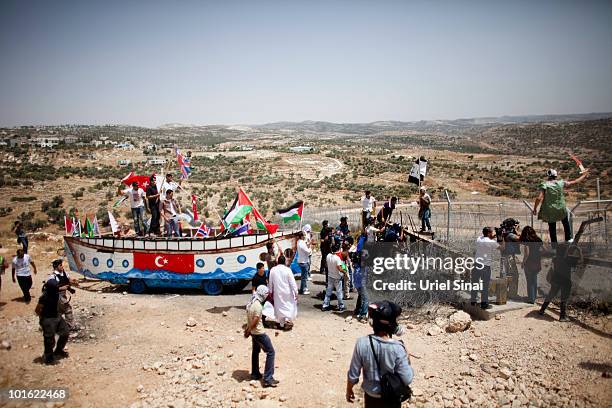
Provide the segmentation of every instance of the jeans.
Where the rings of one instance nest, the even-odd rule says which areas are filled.
[[[342,284],[341,279],[329,277],[328,280],[325,297],[323,304],[323,308],[329,307],[332,293],[333,290],[335,290],[338,301],[338,307],[344,309]]]
[[[172,237],[173,235],[177,237],[181,236],[180,235],[178,226],[178,222],[176,219],[172,218],[167,222],[166,221],[165,229],[167,238],[168,237]]]
[[[259,368],[259,354],[262,349],[266,354],[266,359],[264,373],[263,377],[264,383],[273,381],[275,353],[271,340],[266,333],[258,335],[252,334],[252,342],[253,350],[252,348],[251,375],[254,376],[261,376]]]
[[[131,210],[134,223],[135,231],[137,235],[142,235],[144,232],[144,207],[138,207],[136,208],[132,208]]]
[[[364,230],[367,226],[367,222],[370,216],[371,212],[362,210],[362,230]]]
[[[571,228],[570,226],[568,217],[567,216],[562,220],[561,221],[563,226],[565,238],[565,241],[568,241],[572,238],[571,233]],[[551,242],[552,243],[557,243],[556,222],[554,223],[548,223]]]
[[[489,301],[488,298],[488,294],[491,276],[491,266],[483,266],[482,270],[477,268],[472,269],[471,280],[472,283],[478,283],[481,279],[483,282],[483,288],[481,294],[481,305],[488,305]],[[477,291],[472,289],[471,294],[471,302],[476,302],[477,296]]]
[[[369,300],[367,290],[365,284],[357,289],[358,291],[358,296],[356,304],[355,313],[358,317],[367,317],[368,313]]]
[[[300,267],[301,276],[300,289],[300,293],[302,293],[306,290],[308,289],[307,282],[308,284],[308,279],[310,267],[310,263],[298,263],[299,269]]]
[[[430,208],[426,208],[425,210],[424,208],[421,218],[422,226],[421,228],[424,232],[427,227],[427,230],[431,231],[432,229],[430,222],[431,212]]]
[[[518,291],[518,268],[516,263],[516,259],[514,255],[502,255],[501,260],[501,266],[500,277],[510,277],[511,279],[508,283],[508,296],[512,298],[517,297]]]
[[[31,300],[30,290],[32,286],[32,277],[30,276],[17,276],[17,281],[23,293],[25,302],[30,302]]]
[[[527,296],[530,303],[535,303],[537,296],[537,279],[539,271],[537,270],[529,270],[529,268],[525,268],[524,272],[525,272],[526,281],[527,287]]]

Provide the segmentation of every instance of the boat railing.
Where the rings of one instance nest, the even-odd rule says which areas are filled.
[[[256,234],[242,235],[234,237],[220,238],[215,237],[200,239],[189,237],[155,238],[141,237],[120,237],[110,236],[74,238],[81,242],[93,245],[111,250],[117,249],[128,250],[174,251],[184,252],[191,251],[216,251],[220,250],[238,248],[262,243],[294,234],[296,231],[283,231],[272,234]]]

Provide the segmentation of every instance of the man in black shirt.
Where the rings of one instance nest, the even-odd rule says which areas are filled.
[[[36,313],[40,316],[40,325],[43,331],[44,343],[44,353],[43,360],[45,364],[53,364],[56,358],[68,357],[68,353],[64,349],[69,337],[69,331],[68,326],[58,310],[59,296],[58,279],[51,278],[44,284],[43,293],[39,299],[36,309]],[[60,335],[56,346],[55,335]]]
[[[147,205],[148,209],[151,214],[151,220],[149,230],[149,234],[161,235],[160,226],[160,194],[157,188],[155,179],[156,175],[152,175],[149,180],[149,184],[146,190]]]
[[[268,280],[265,274],[264,264],[262,262],[258,262],[256,266],[257,270],[255,275],[253,276],[252,281],[252,290],[254,294],[260,285],[268,286]]]
[[[324,220],[322,223],[322,228],[320,234],[320,241],[321,261],[319,273],[323,274],[324,273],[326,277],[326,283],[328,273],[326,259],[327,255],[331,252],[331,246],[333,237],[332,234],[332,229],[328,225],[328,221]]]

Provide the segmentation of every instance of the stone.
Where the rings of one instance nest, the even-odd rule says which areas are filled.
[[[506,380],[507,380],[512,376],[512,372],[509,368],[505,367],[500,369],[498,374],[499,376],[500,377]]]
[[[12,345],[10,341],[8,340],[2,340],[2,342],[0,344],[0,348],[4,350],[10,350],[12,347]]]
[[[189,317],[187,321],[186,322],[186,326],[189,327],[195,327],[197,325],[197,321],[192,317]]]
[[[136,390],[137,390],[138,393],[142,393],[144,389],[144,386],[141,384],[139,384]]]
[[[446,327],[446,331],[450,333],[462,332],[468,329],[471,325],[472,320],[469,314],[463,311],[457,311],[450,316],[448,324]]]
[[[437,325],[433,325],[429,327],[427,331],[427,335],[432,336],[436,336],[442,334],[443,332],[442,328],[441,328]]]
[[[227,311],[223,311],[222,314],[223,317],[227,317],[228,316],[228,312]]]

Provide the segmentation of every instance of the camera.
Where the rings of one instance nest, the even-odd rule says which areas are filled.
[[[518,220],[511,218],[503,220],[499,227],[494,227],[497,242],[503,242],[506,238],[509,233],[516,233],[516,228],[519,224]]]
[[[68,287],[67,290],[72,294],[76,293],[76,289],[75,291],[72,287]]]

